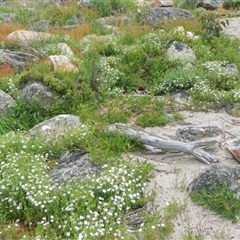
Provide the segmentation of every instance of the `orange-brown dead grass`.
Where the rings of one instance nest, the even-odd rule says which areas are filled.
[[[92,28],[91,24],[85,23],[83,24],[82,24],[73,28],[67,29],[55,29],[53,28],[48,31],[53,34],[58,34],[67,35],[76,40],[80,40],[85,36],[92,33]]]
[[[13,32],[17,30],[25,30],[27,29],[26,26],[23,25],[18,23],[1,23],[0,26],[0,42],[5,40],[6,36]]]
[[[13,74],[14,73],[14,69],[12,65],[8,63],[3,63],[5,64],[1,64],[0,67],[0,77],[2,77]]]
[[[220,7],[215,10],[217,12],[222,16],[230,17],[231,15],[234,11],[235,10],[229,9],[225,9],[222,7]]]

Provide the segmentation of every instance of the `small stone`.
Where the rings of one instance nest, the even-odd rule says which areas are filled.
[[[177,135],[179,139],[179,140],[188,141],[195,141],[201,139],[205,137],[214,137],[219,135],[223,132],[222,131],[219,127],[215,126],[211,126],[207,127],[186,127],[177,129]]]
[[[49,59],[52,64],[53,64],[55,72],[56,71],[66,72],[68,71],[77,72],[78,70],[77,66],[74,64],[72,62],[67,56],[61,55],[52,55],[48,57],[50,58]]]

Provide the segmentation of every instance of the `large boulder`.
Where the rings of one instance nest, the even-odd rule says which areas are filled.
[[[26,42],[39,41],[49,39],[53,36],[49,33],[41,32],[30,31],[24,30],[18,30],[13,32],[8,35],[7,34],[6,40],[10,41],[11,42]]]
[[[54,117],[48,120],[46,120],[38,124],[31,129],[27,132],[31,135],[38,135],[45,136],[47,141],[49,139],[54,139],[65,134],[66,132],[75,127],[80,127],[81,123],[80,118],[74,115],[68,114],[62,114]]]
[[[153,7],[155,8],[150,8],[147,13],[144,14],[143,19],[148,21],[151,22],[155,22],[165,20],[194,20],[194,17],[190,11],[184,9],[180,9],[171,7]]]
[[[188,46],[182,43],[177,41],[172,41],[168,46],[167,50],[167,54],[170,60],[180,60],[184,62],[193,62],[196,58],[196,56],[192,49]]]
[[[15,102],[13,98],[9,95],[0,89],[0,113],[3,113],[4,112],[9,108],[13,106],[14,106]]]
[[[68,152],[64,152],[60,158],[57,163],[57,167],[55,169],[51,171],[51,176],[55,182],[64,183],[71,181],[75,179],[81,179],[91,175],[97,175],[100,171],[100,166],[93,162],[93,161],[86,153],[79,151],[72,152],[66,151]]]
[[[197,7],[202,7],[208,10],[212,10],[216,9],[222,5],[223,4],[223,0],[198,0]]]
[[[0,49],[0,62],[3,63],[8,63],[14,67],[15,68],[21,68],[27,65],[27,62],[34,59],[35,57],[35,56],[29,53],[20,51],[13,51],[6,49]]]
[[[188,189],[190,194],[195,191],[199,193],[201,193],[204,189],[209,192],[213,191],[215,186],[221,186],[225,185],[227,188],[232,190],[237,194],[240,196],[240,166],[231,164],[227,164],[220,163],[213,165],[206,169],[205,171],[201,173],[189,184]]]

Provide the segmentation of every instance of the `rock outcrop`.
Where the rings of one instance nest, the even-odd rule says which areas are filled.
[[[29,134],[32,135],[41,135],[47,137],[46,140],[49,138],[52,139],[56,138],[61,135],[63,135],[70,129],[74,127],[81,127],[81,122],[80,118],[74,115],[66,114],[62,114],[54,117],[48,120],[46,120],[38,124],[31,129],[29,130]]]
[[[57,163],[57,167],[53,170],[52,170],[50,174],[54,181],[60,183],[65,183],[69,181],[73,181],[75,179],[81,179],[91,175],[97,175],[100,171],[100,166],[93,162],[91,158],[85,153],[80,151],[71,152],[67,151],[68,152],[64,152],[60,158]]]
[[[180,9],[171,7],[156,7],[154,8],[150,8],[147,14],[145,14],[143,18],[149,22],[153,22],[152,23],[159,21],[166,20],[180,20],[178,19],[187,20],[194,20],[194,17],[190,11],[184,9]]]
[[[0,49],[0,62],[3,63],[3,62],[8,63],[11,65],[15,68],[21,68],[26,66],[28,62],[28,61],[32,61],[35,57],[35,56],[29,53],[28,53],[21,51],[13,51],[6,49]]]
[[[14,106],[15,102],[13,98],[9,95],[0,89],[0,114],[4,112],[9,108],[13,106]]]
[[[41,83],[34,82],[26,85],[20,92],[20,97],[24,100],[30,103],[36,101],[43,109],[47,109],[49,106],[54,104],[54,97],[55,95],[53,91]]]
[[[195,191],[201,193],[204,189],[207,191],[211,192],[215,186],[220,186],[224,185],[228,188],[232,190],[238,195],[240,196],[240,166],[236,165],[219,163],[211,166],[201,173],[189,184],[188,189],[190,194]]]

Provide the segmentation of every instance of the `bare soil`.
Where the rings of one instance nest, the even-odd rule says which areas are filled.
[[[168,238],[172,240],[179,240],[186,236],[188,232],[196,235],[201,234],[207,240],[211,240],[240,239],[240,223],[235,224],[227,220],[222,218],[215,213],[193,203],[189,197],[186,188],[189,183],[200,173],[210,166],[199,161],[192,156],[181,153],[152,153],[142,152],[132,154],[131,157],[141,159],[147,160],[156,165],[154,173],[154,178],[148,185],[146,192],[155,189],[157,194],[155,201],[155,206],[160,210],[170,202],[174,200],[182,204],[186,202],[186,208],[183,208],[174,220],[175,232]],[[180,113],[184,116],[184,121],[180,121],[165,127],[157,127],[144,129],[148,132],[158,136],[164,136],[172,139],[176,139],[176,130],[185,126],[194,126],[198,127],[217,126],[222,129],[222,134],[213,138],[202,138],[201,141],[216,140],[223,145],[213,154],[219,157],[220,162],[238,165],[239,163],[224,146],[224,142],[228,140],[240,138],[240,119],[229,115],[226,113],[218,113],[212,112],[209,113],[184,111]]]

